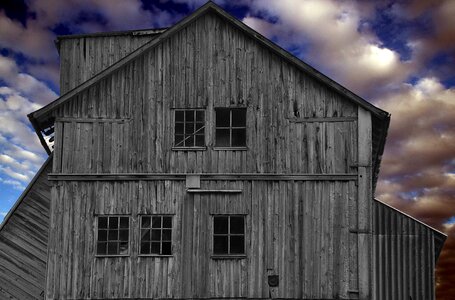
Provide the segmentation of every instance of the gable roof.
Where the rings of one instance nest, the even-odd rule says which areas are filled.
[[[29,114],[29,118],[36,120],[38,124],[42,122],[49,113],[69,100],[73,97],[127,64],[148,50],[153,48],[172,35],[185,27],[192,22],[210,11],[216,12],[220,16],[233,25],[240,29],[260,43],[298,67],[319,81],[324,83],[345,96],[353,102],[369,111],[374,115],[383,118],[390,117],[389,113],[378,108],[331,79],[277,45],[232,16],[217,5],[210,1],[196,11],[168,29],[163,31],[157,38],[145,44],[125,57],[81,84],[42,108]],[[93,36],[104,35],[103,34],[92,34]],[[122,32],[124,33],[135,32],[133,31]]]
[[[240,30],[260,44],[284,59],[318,81],[339,93],[357,105],[362,107],[372,113],[373,131],[373,190],[378,177],[381,158],[384,148],[390,117],[389,113],[375,106],[315,69],[246,25],[229,14],[213,2],[209,1],[193,13],[176,24],[164,31],[154,39],[140,47],[115,63],[97,74],[52,102],[38,110],[29,114],[28,116],[38,135],[42,144],[49,153],[51,152],[42,136],[41,131],[53,124],[52,111],[64,104],[80,93],[129,63],[147,51],[159,45],[164,41],[202,16],[209,12],[213,12],[230,24]]]

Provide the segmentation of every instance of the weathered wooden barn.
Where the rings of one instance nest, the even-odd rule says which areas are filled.
[[[390,115],[362,99],[287,52],[210,2],[172,27],[165,29],[64,36],[57,39],[61,60],[61,97],[28,116],[50,157],[4,220],[0,230],[0,299],[122,299],[126,298],[187,299],[434,299],[434,266],[445,239],[444,234],[374,199],[374,192],[385,142]]]

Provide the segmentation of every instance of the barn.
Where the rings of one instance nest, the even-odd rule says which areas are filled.
[[[375,199],[374,194],[391,115],[361,98],[295,57],[233,17],[211,1],[170,28],[64,36],[56,41],[61,61],[60,98],[28,116],[49,157],[0,226],[0,299],[400,299],[434,299],[434,268],[446,235]]]

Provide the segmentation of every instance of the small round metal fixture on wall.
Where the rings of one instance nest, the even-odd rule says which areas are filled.
[[[279,284],[279,276],[277,275],[269,275],[268,278],[268,285],[271,287],[277,287]]]

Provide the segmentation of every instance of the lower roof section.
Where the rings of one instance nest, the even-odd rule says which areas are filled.
[[[47,178],[47,174],[52,170],[52,155],[47,160],[27,187],[5,218],[3,222],[0,226],[0,299],[43,299],[45,284],[49,216],[51,185]]]

